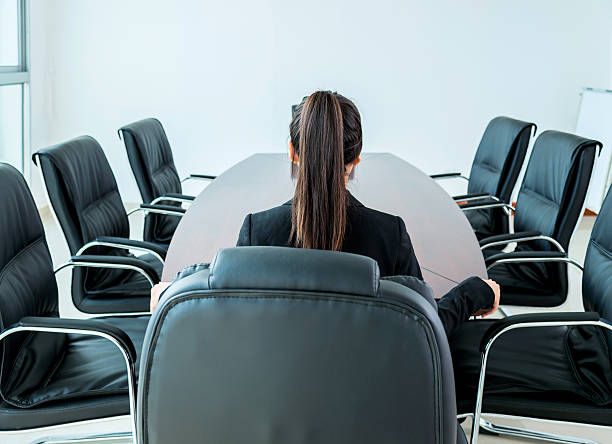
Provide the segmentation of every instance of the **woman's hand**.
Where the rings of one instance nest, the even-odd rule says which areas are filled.
[[[489,309],[485,309],[481,310],[474,314],[474,316],[479,316],[486,317],[496,312],[499,306],[500,298],[500,293],[501,293],[499,284],[497,284],[494,280],[488,279],[483,280],[492,290],[494,294],[494,301],[493,306]]]
[[[153,312],[159,301],[160,296],[163,291],[172,283],[170,282],[161,282],[157,284],[151,289],[150,311]]]

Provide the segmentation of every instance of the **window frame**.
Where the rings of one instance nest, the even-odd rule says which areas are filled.
[[[18,65],[0,66],[0,87],[8,85],[21,85],[21,97],[22,103],[21,110],[22,114],[21,119],[22,128],[21,129],[21,164],[19,168],[26,178],[29,178],[31,170],[29,159],[30,144],[30,104],[29,85],[30,81],[29,62],[29,5],[27,0],[14,0],[18,2],[17,12],[18,28]]]

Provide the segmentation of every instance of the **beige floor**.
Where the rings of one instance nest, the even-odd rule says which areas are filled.
[[[595,440],[601,443],[612,443],[612,429],[578,426],[571,426],[564,424],[546,423],[529,420],[510,420],[502,418],[496,418],[496,422],[502,424],[523,427],[560,434],[567,434]],[[68,251],[63,237],[55,221],[49,213],[44,216],[44,223],[48,241],[55,265],[59,264],[68,258]],[[585,217],[581,222],[570,247],[570,255],[582,263],[594,220],[594,217]],[[79,313],[73,309],[69,296],[70,271],[63,271],[58,274],[58,281],[60,289],[60,309],[62,316],[71,317],[80,317]],[[582,310],[580,283],[581,276],[579,271],[572,269],[569,276],[570,284],[570,296],[567,302],[558,310],[571,311],[578,311]],[[106,422],[96,425],[97,430],[108,433],[118,430],[126,430],[127,424],[125,420],[117,422]],[[485,444],[520,442],[516,439],[505,438],[481,435],[480,443]],[[138,238],[142,230],[142,216],[135,215],[130,218],[133,238]],[[10,442],[27,442],[26,435],[21,435]],[[471,421],[467,420],[464,424],[467,432],[469,429]],[[517,313],[531,310],[513,309],[513,313]],[[70,434],[74,431],[69,430],[65,432]]]

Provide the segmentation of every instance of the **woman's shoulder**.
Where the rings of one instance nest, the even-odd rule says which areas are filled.
[[[393,227],[398,228],[398,226],[403,225],[403,220],[398,216],[361,205],[362,206],[353,206],[350,208],[360,221],[368,223],[375,224],[383,229]]]
[[[362,219],[371,220],[386,226],[390,224],[398,224],[398,220],[402,220],[397,216],[387,213],[365,206],[350,193],[348,195],[348,208],[350,212]]]
[[[251,222],[264,223],[270,222],[283,221],[287,217],[291,218],[291,201],[286,203],[266,210],[250,214]]]
[[[253,213],[246,216],[239,236],[238,245],[278,245],[282,246],[287,244],[291,228],[291,204],[285,204],[259,212]]]

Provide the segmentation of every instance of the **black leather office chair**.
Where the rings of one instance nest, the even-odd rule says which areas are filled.
[[[600,142],[557,131],[546,131],[537,138],[517,199],[515,208],[508,204],[490,200],[474,201],[462,206],[468,212],[475,209],[506,208],[515,211],[514,222],[515,232],[480,239],[480,243],[491,278],[500,283],[502,289],[501,304],[540,306],[558,306],[567,299],[567,265],[550,261],[547,255],[567,252],[571,238],[584,209],[584,203]],[[501,249],[514,242],[518,243],[514,252],[502,253]]]
[[[528,438],[537,436],[556,442],[593,442],[570,437],[563,441],[546,433],[499,426],[478,419],[481,412],[612,427],[612,326],[609,321],[612,317],[612,190],[609,190],[595,223],[588,246],[583,272],[582,293],[584,307],[587,312],[577,313],[548,313],[511,316],[497,321],[476,321],[467,323],[451,341],[456,372],[459,414],[476,414],[476,421],[489,431]],[[526,388],[514,371],[514,366],[526,366],[531,374],[542,379],[546,385],[539,390],[533,387]],[[552,391],[553,386],[565,384],[558,369],[563,367],[571,368],[581,388],[570,391]],[[550,258],[582,267],[566,256],[556,253]]]
[[[282,442],[286,444],[308,442],[341,444],[358,442],[455,443],[457,430],[453,376],[445,332],[436,313],[435,303],[396,282],[380,281],[377,263],[369,258],[338,252],[271,247],[239,247],[219,251],[210,268],[179,280],[166,291],[152,317],[143,345],[138,398],[138,428],[143,443],[168,443],[221,442],[225,444]]]
[[[92,263],[91,255],[102,256],[99,265],[105,268],[74,268],[72,278],[72,298],[76,307],[84,313],[133,312],[145,312],[149,311],[150,289],[153,284],[159,282],[166,250],[156,244],[129,239],[129,221],[114,176],[102,149],[95,139],[86,136],[37,151],[32,159],[39,162],[50,203],[64,233],[72,258],[70,266],[76,261]],[[161,212],[181,216],[185,210],[161,205],[141,205],[137,210]],[[128,249],[147,253],[136,258],[129,253]]]
[[[5,442],[27,430],[30,442],[43,442],[34,438],[39,431],[38,438],[61,435],[74,437],[74,423],[95,419],[123,416],[135,411],[135,371],[142,342],[149,317],[114,317],[91,320],[62,319],[58,317],[58,292],[51,259],[41,221],[32,196],[21,174],[8,164],[0,164],[0,269],[0,442]],[[130,436],[130,428],[116,435]]]
[[[143,202],[155,204],[162,202],[168,205],[180,206],[182,203],[194,201],[195,197],[182,194],[182,182],[189,179],[214,180],[215,176],[200,174],[191,174],[181,181],[174,164],[172,151],[162,124],[156,118],[150,118],[127,124],[119,129],[119,133],[123,138],[132,170],[142,197]],[[176,217],[157,214],[148,214],[145,218],[144,240],[168,245],[179,221]]]
[[[435,179],[462,178],[468,181],[467,194],[453,197],[459,203],[469,202],[487,197],[491,197],[501,202],[510,203],[510,199],[525,159],[532,131],[535,135],[536,128],[535,124],[501,116],[491,120],[486,128],[476,152],[470,173],[468,178],[458,173],[435,174],[430,177]],[[490,208],[469,211],[466,215],[479,239],[497,234],[503,234],[509,231],[508,215],[504,208]]]

